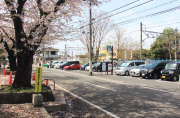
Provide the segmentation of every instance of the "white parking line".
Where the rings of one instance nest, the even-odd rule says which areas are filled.
[[[88,82],[82,81],[87,84],[88,84],[102,88],[107,89],[112,91],[116,91],[117,90],[107,88],[105,87],[94,84]]]
[[[132,86],[133,84],[130,84],[123,81],[116,81],[116,80],[112,80],[107,78],[100,78],[100,77],[95,77],[95,76],[88,76],[89,75],[77,74],[77,73],[74,73],[74,74],[76,74],[76,75],[85,76],[85,77],[90,77],[90,78],[99,79],[99,80],[109,81],[109,82],[114,82],[114,83],[124,84],[124,85]],[[152,90],[158,90],[158,91],[162,91],[163,92],[173,93],[173,94],[180,94],[180,93],[172,92],[171,91],[165,91],[166,90],[154,89],[154,88],[146,87],[146,85],[143,84],[141,84],[141,86],[139,86],[137,85],[137,87],[140,87],[143,88],[144,87],[144,88],[152,89]],[[180,83],[178,83],[176,82],[176,84],[180,84]],[[146,79],[142,79],[142,80],[146,80]],[[71,73],[73,73],[72,71]],[[150,79],[147,79],[150,80]],[[69,72],[70,73],[70,72]],[[64,77],[65,77],[65,76]]]
[[[69,93],[75,97],[76,97],[81,100],[93,106],[94,107],[95,107],[100,110],[111,116],[115,118],[121,118],[119,117],[104,109],[86,100],[78,96],[63,88],[57,85],[56,86],[64,91]],[[54,84],[52,82],[49,83]]]

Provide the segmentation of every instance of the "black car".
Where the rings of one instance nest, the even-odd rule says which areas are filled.
[[[98,72],[102,72],[102,67],[103,69],[102,64],[102,63],[106,63],[106,67],[108,64],[112,64],[112,62],[97,62],[96,64],[92,66],[92,71]]]
[[[64,63],[63,63],[58,67],[63,70],[64,67],[67,66],[71,65],[72,64],[79,64],[79,61],[68,61]]]
[[[152,62],[150,63],[149,63],[143,67],[140,71],[142,75],[142,78],[147,78],[145,77],[150,78],[157,79],[161,77],[161,73],[160,73],[162,69],[164,69],[166,64],[169,62]]]
[[[162,76],[161,77],[162,80],[169,80],[178,81],[179,80],[180,70],[180,62],[174,62],[166,64],[165,68],[162,70],[161,71]]]
[[[89,62],[86,63],[80,66],[80,70],[85,70],[86,67],[89,66]],[[92,64],[98,63],[96,62],[92,62]]]

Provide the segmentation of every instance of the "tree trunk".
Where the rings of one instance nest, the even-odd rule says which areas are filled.
[[[10,66],[10,70],[15,71],[16,71],[16,56],[14,55],[14,51],[13,50],[9,50],[8,53],[9,56],[8,57]]]
[[[13,83],[13,88],[24,87],[32,87],[31,84],[31,77],[32,69],[33,57],[33,53],[31,51],[27,50],[26,51],[22,51],[17,53],[17,63],[18,61],[17,69],[14,82]]]
[[[99,47],[97,47],[96,50],[95,62],[97,62],[99,53]]]

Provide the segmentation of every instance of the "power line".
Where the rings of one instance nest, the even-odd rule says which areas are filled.
[[[150,27],[147,27],[146,29],[158,27],[165,26],[169,25],[176,24],[180,23],[180,22],[175,22],[177,23],[174,23],[162,25]]]
[[[110,17],[111,17],[118,14],[129,10],[134,8],[145,4],[154,0],[150,0],[146,2],[138,5],[130,8],[117,13],[112,15],[99,20],[92,23],[100,22],[98,21],[102,20],[107,18]],[[121,7],[115,9],[111,11],[101,15],[96,18],[100,18],[99,17],[114,11],[129,5],[134,3],[140,0],[137,0],[133,2],[125,5]],[[87,25],[84,25],[80,27],[76,28],[79,29],[80,29],[90,24],[85,24]]]
[[[113,16],[124,12],[132,9],[140,6],[150,2],[154,0],[150,0],[148,1],[143,3],[130,8],[117,13],[109,16],[101,19],[94,22],[93,23],[99,22],[100,20],[104,20],[105,19]]]
[[[118,21],[120,19],[121,20],[128,17],[141,13],[154,9],[168,4],[172,3],[176,1],[179,1],[177,0],[172,0],[172,1],[162,4],[159,5],[151,8],[140,11],[126,16],[119,18],[118,17]]]
[[[162,11],[151,14],[144,16],[133,19],[125,21],[118,23],[115,24],[117,25],[124,25],[129,23],[134,22],[141,19],[151,17],[162,14],[173,11],[179,9],[180,9],[180,6],[176,7]]]
[[[127,6],[139,1],[140,0],[135,0],[137,1],[132,2],[120,7],[113,10],[105,13],[97,17],[99,17],[105,15],[109,13],[117,10]]]

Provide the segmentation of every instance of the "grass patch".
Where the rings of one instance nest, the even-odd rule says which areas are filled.
[[[32,84],[32,88],[24,87],[18,88],[14,89],[16,88],[11,88],[11,85],[6,85],[0,86],[0,92],[3,93],[16,92],[35,92],[35,84]],[[43,84],[42,83],[41,91],[51,90],[49,88],[49,86],[47,86]]]

